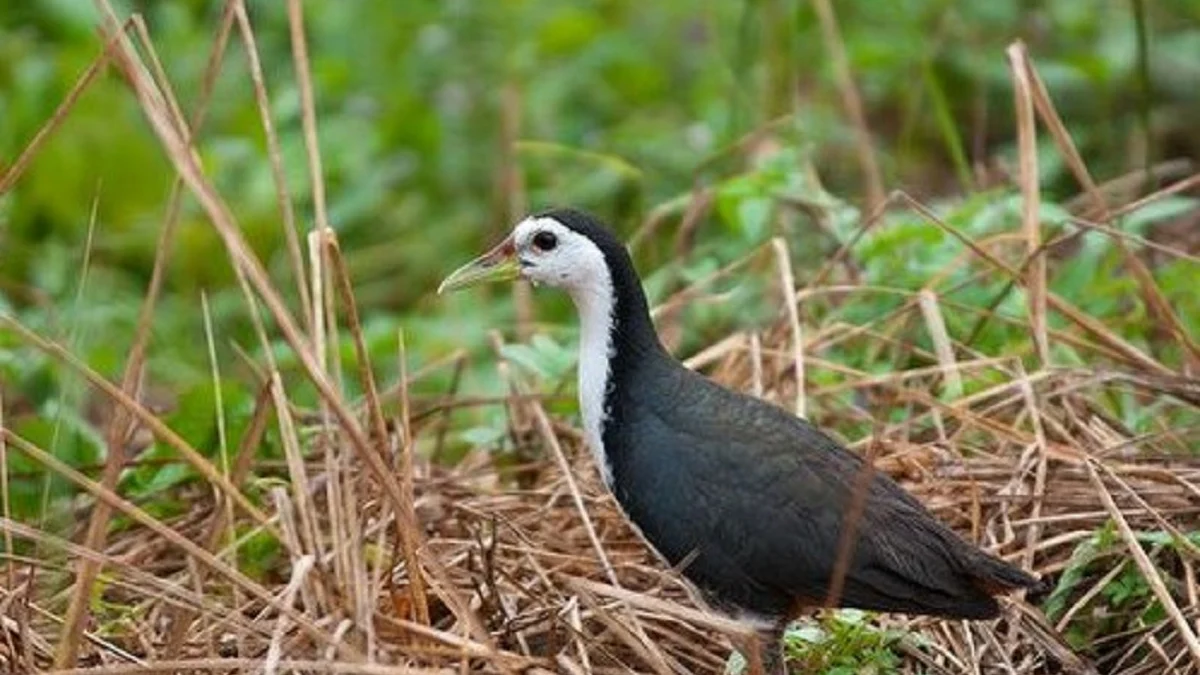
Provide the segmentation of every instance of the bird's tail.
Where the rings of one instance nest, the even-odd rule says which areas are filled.
[[[1010,622],[1014,622],[1032,640],[1043,648],[1060,666],[1067,675],[1099,675],[1094,666],[1075,652],[1059,632],[1049,623],[1038,609],[1021,599],[1009,598],[1000,601],[1010,610],[1006,613]],[[978,549],[972,549],[976,555],[974,563],[974,575],[977,588],[989,595],[1000,595],[1021,589],[1039,592],[1047,590],[1048,582],[1037,578],[1017,567]]]
[[[1026,589],[1036,592],[1042,590],[1042,581],[1016,566],[980,550],[972,548],[971,574],[978,588],[990,595],[996,595],[1022,589]]]

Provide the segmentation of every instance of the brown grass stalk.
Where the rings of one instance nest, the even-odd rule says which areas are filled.
[[[69,351],[5,316],[0,327],[64,365],[113,402],[126,427],[140,426],[174,454],[130,462],[70,466],[17,431],[27,412],[0,409],[0,459],[32,457],[34,469],[0,473],[6,585],[0,592],[0,659],[32,672],[50,667],[78,582],[67,574],[88,564],[103,571],[87,596],[95,620],[76,634],[89,673],[242,671],[339,673],[510,672],[720,672],[732,641],[754,661],[753,637],[744,625],[708,613],[679,577],[648,550],[611,499],[593,494],[595,481],[573,457],[584,448],[581,433],[546,410],[558,394],[530,394],[503,358],[497,365],[508,396],[459,395],[466,352],[409,367],[401,333],[400,373],[391,387],[377,385],[348,269],[325,213],[315,107],[300,2],[287,4],[293,61],[300,86],[308,174],[321,195],[305,262],[245,0],[228,0],[218,42],[239,27],[302,306],[290,311],[201,165],[195,138],[204,106],[185,122],[140,18],[126,39],[105,0],[97,0],[106,18],[105,54],[126,81],[179,178],[167,204],[158,262],[169,262],[169,227],[188,187],[225,245],[259,344],[255,358],[233,344],[252,387],[261,388],[251,422],[230,459],[222,402],[216,416],[220,459],[209,461],[138,401],[142,354],[124,363],[130,387],[102,379]],[[1196,175],[1125,205],[1117,187],[1095,185],[1022,47],[1009,54],[1018,91],[1020,160],[1028,165],[1035,124],[1041,119],[1086,193],[1072,209],[1090,219],[1053,239],[1035,221],[1036,165],[1020,174],[1022,229],[974,239],[903,192],[893,192],[818,271],[814,287],[796,289],[785,244],[764,245],[676,293],[654,310],[660,319],[690,303],[717,302],[736,271],[777,277],[786,307],[763,329],[716,336],[686,360],[725,384],[776,400],[789,398],[792,377],[798,382],[794,405],[898,480],[945,522],[1002,556],[1048,578],[1083,572],[1066,602],[1060,628],[1089,627],[1109,585],[1137,566],[1152,588],[1129,612],[1163,604],[1168,617],[1141,627],[1117,614],[1097,614],[1122,625],[1089,648],[1104,672],[1120,675],[1197,667],[1196,547],[1183,538],[1199,514],[1200,468],[1189,453],[1200,427],[1188,420],[1200,392],[1169,353],[1145,352],[1120,332],[1049,291],[1059,252],[1092,229],[1119,243],[1191,261],[1191,253],[1123,233],[1112,222],[1147,203],[1200,186]],[[997,624],[871,616],[870,623],[915,636],[890,646],[906,671],[963,675],[994,670],[1021,675],[1092,672],[1036,608],[1015,600]],[[962,246],[916,290],[860,284],[854,245],[892,207],[909,208]],[[69,540],[14,521],[8,491],[19,481],[47,475],[82,490],[82,505],[123,516],[103,540]],[[417,460],[418,436],[440,457],[451,450],[450,411],[502,405],[510,412],[503,449],[471,448],[456,466]],[[201,476],[171,488],[185,508],[164,517],[106,482],[104,473],[187,465]],[[711,195],[700,178],[694,191],[656,207],[634,239],[641,242],[668,217],[683,214],[675,251],[685,255]],[[1044,298],[1040,316],[967,303],[961,291],[996,281]],[[265,534],[280,541],[283,555],[260,580],[242,570],[248,544]],[[955,332],[985,322],[1033,336],[998,353]],[[1120,539],[1081,569],[1073,553],[1115,520]],[[342,346],[353,347],[362,399],[350,401],[342,386]],[[863,320],[837,310],[848,303],[881,299],[898,307]],[[218,334],[202,298],[212,381],[230,376],[216,361]],[[776,119],[718,154],[745,153],[781,121]],[[319,395],[316,405],[288,395],[294,375],[312,382]],[[512,145],[519,129],[519,97],[511,98],[502,142]],[[1132,296],[1154,310],[1162,291],[1145,276]],[[1086,364],[1049,368],[1046,357],[1057,348],[1078,353]],[[281,370],[277,332],[299,359],[296,373]],[[449,389],[411,389],[414,383],[439,372],[451,376]],[[904,409],[904,422],[877,424],[868,411]],[[33,142],[43,143],[70,110],[61,106]],[[274,415],[267,447],[283,447],[283,458],[255,458]],[[1146,532],[1166,532],[1177,541],[1152,548],[1140,542]],[[511,185],[518,168],[505,161],[497,172],[498,184]],[[845,350],[866,356],[869,366],[840,358]],[[863,123],[858,152],[873,152]],[[1038,365],[1026,374],[1020,360],[1032,352]],[[898,364],[893,373],[874,372],[881,361]],[[784,197],[780,208],[805,208]],[[246,495],[267,494],[265,507]],[[88,511],[66,511],[85,523]]]
[[[1128,521],[1099,475],[1093,462],[1087,462],[1084,466],[1100,500],[1110,515],[1130,555],[1153,593],[1178,631],[1186,646],[1195,665],[1200,667],[1200,642],[1166,586],[1159,571],[1143,549]]]
[[[583,499],[569,462],[550,424],[549,419],[540,403],[532,400],[528,405],[538,430],[549,449],[562,474],[596,555],[610,583],[617,588],[621,585],[611,562],[597,535],[594,524],[584,505]]]
[[[1047,305],[1061,314],[1069,321],[1085,331],[1134,366],[1162,374],[1169,374],[1173,371],[1135,347],[1097,320],[1078,309],[1068,301],[1052,292],[1047,292],[1046,297]],[[1019,271],[984,249],[956,228],[946,223],[920,202],[903,193],[901,198],[916,212],[970,248],[978,257],[1004,273],[1011,278],[1020,282],[1026,277]]]
[[[307,279],[294,208],[283,164],[282,150],[272,117],[269,95],[267,91],[254,31],[247,12],[244,0],[231,0],[246,55],[249,73],[255,96],[255,100],[267,147],[267,152],[281,217],[281,226],[284,232],[289,261],[291,266],[304,325],[311,332],[313,328],[313,314],[308,292]]]
[[[400,463],[401,485],[404,498],[401,509],[397,511],[397,533],[400,539],[406,563],[415,618],[419,623],[429,624],[428,602],[425,592],[425,581],[420,563],[420,551],[422,540],[420,524],[414,508],[415,463],[414,459],[415,449],[411,427],[411,413],[407,386],[401,389],[401,414]],[[407,368],[408,356],[404,335],[401,330],[397,336],[398,358],[401,383],[408,380]]]
[[[148,286],[139,314],[132,344],[121,381],[121,390],[131,398],[139,398],[138,390],[144,378],[143,366],[149,343],[151,325],[162,286],[180,212],[181,196],[181,182],[177,177],[173,182],[166,215],[159,240]],[[99,569],[85,561],[80,567],[65,619],[64,635],[57,648],[55,658],[55,667],[70,667],[76,662],[80,632],[87,615],[87,607]],[[227,4],[223,20],[215,38],[207,63],[198,104],[190,124],[184,125],[178,104],[172,99],[168,99],[180,127],[181,134],[190,139],[194,133],[187,129],[201,129],[209,98],[222,62],[229,35],[232,17]],[[125,463],[125,451],[132,421],[126,408],[116,406],[105,437],[108,453],[101,484],[111,490],[115,487]],[[85,546],[98,550],[103,548],[107,535],[110,512],[106,505],[97,504],[92,513],[85,538]],[[160,82],[165,81],[165,73],[142,19],[135,14],[130,21],[144,49],[150,54],[155,75]]]
[[[98,54],[75,82],[52,114],[25,146],[17,158],[0,176],[0,195],[8,193],[24,173],[45,144],[63,123],[77,104],[79,100],[109,64],[111,51],[117,41],[124,39],[124,34],[131,26],[131,20],[126,20],[108,39]]]
[[[44,672],[43,675],[173,675],[180,672],[211,672],[215,673],[240,672],[253,672],[263,666],[262,658],[229,658],[211,657],[198,659],[157,661],[150,665],[124,664],[82,668],[56,669]],[[438,668],[415,668],[392,665],[349,662],[330,660],[280,659],[274,664],[279,671],[318,673],[324,675],[445,675],[445,670]]]
[[[239,614],[229,614],[226,608],[215,600],[180,585],[158,577],[117,557],[98,551],[93,550],[28,525],[3,518],[0,522],[0,527],[6,534],[38,544],[48,550],[56,551],[81,560],[89,560],[99,566],[119,571],[122,576],[129,577],[126,581],[111,581],[156,599],[176,609],[198,613],[210,617],[219,627],[253,632],[257,631],[255,624],[245,619]],[[27,566],[54,567],[50,560],[28,558],[21,556],[9,556],[10,560]],[[85,630],[84,638],[90,640],[92,633]],[[21,589],[13,588],[2,591],[15,592]]]
[[[1037,152],[1037,134],[1034,116],[1032,86],[1023,60],[1024,48],[1023,43],[1017,42],[1008,47],[1007,54],[1012,72],[1019,152],[1019,185],[1022,197],[1022,228],[1029,257],[1029,266],[1024,277],[1024,285],[1028,294],[1027,303],[1031,321],[1036,354],[1043,365],[1048,365],[1050,361],[1046,311],[1047,296],[1046,279],[1047,271],[1045,257],[1037,254],[1041,246],[1040,197]]]
[[[829,55],[844,111],[854,128],[857,154],[866,194],[866,211],[874,211],[886,198],[882,175],[873,145],[862,102],[851,71],[845,45],[840,33],[833,4],[830,0],[812,0],[812,5],[817,15],[826,49]]]
[[[154,434],[156,438],[180,453],[187,462],[217,488],[234,500],[239,507],[259,524],[265,526],[270,518],[251,502],[233,485],[227,480],[215,466],[138,401],[131,398],[119,388],[106,380],[65,348],[34,333],[11,316],[0,316],[0,323],[14,332],[23,340],[82,376],[93,386],[128,410],[136,420]]]
[[[11,520],[12,514],[9,478],[10,474],[7,444],[4,434],[0,434],[0,516],[6,521]],[[5,588],[12,589],[16,588],[15,566],[10,558],[6,566]],[[12,537],[10,531],[4,530],[4,556],[12,556],[15,552]],[[6,402],[3,388],[0,386],[0,429],[7,428],[5,416],[5,408]]]
[[[1110,221],[1109,207],[1103,193],[1098,188],[1054,105],[1023,44],[1017,43],[1014,56],[1014,68],[1020,68],[1031,87],[1033,104],[1057,144],[1060,154],[1092,203],[1101,221]],[[1131,253],[1119,237],[1113,240],[1139,287],[1148,309],[1159,325],[1165,326],[1175,340],[1185,348],[1195,362],[1200,363],[1200,347],[1189,336],[1180,319],[1163,293],[1159,290],[1149,269],[1142,259]]]
[[[330,409],[358,455],[366,464],[397,508],[402,508],[403,498],[398,484],[378,455],[372,451],[357,419],[327,377],[258,259],[250,249],[233,216],[199,166],[184,139],[180,138],[169,121],[161,95],[144,74],[137,55],[118,41],[118,64],[126,74],[147,118],[176,169],[184,179],[221,237],[235,266],[241,268],[251,286],[266,305],[307,374]],[[108,0],[97,0],[107,6]]]
[[[938,301],[937,295],[931,290],[925,289],[918,294],[918,303],[936,354],[944,384],[945,395],[952,400],[962,397],[963,385],[960,370],[957,364],[953,346]]]
[[[269,415],[272,409],[269,385],[259,392],[249,424],[239,444],[237,453],[228,475],[232,484],[240,485],[249,473],[257,450],[261,442],[269,420]],[[217,549],[224,534],[229,533],[229,544],[234,544],[233,531],[236,516],[232,509],[232,501],[227,499],[230,508],[215,509],[203,540],[205,549],[211,552]],[[164,653],[168,659],[177,657],[188,632],[197,615],[195,611],[176,611],[170,617],[171,624],[166,639]],[[198,568],[196,578],[197,585],[202,587],[206,576],[206,568]]]
[[[83,475],[43,450],[7,429],[2,429],[10,444],[32,459],[81,488],[116,511],[122,513],[166,540],[232,583],[236,584],[245,591],[280,612],[290,614],[299,627],[319,642],[328,642],[329,636],[316,625],[290,608],[279,606],[274,597],[268,590],[190,540],[115,493]],[[362,657],[347,645],[342,653],[350,659]]]
[[[375,379],[366,345],[350,278],[334,233],[330,231],[325,239],[326,258],[341,301],[347,325],[355,351],[360,384],[364,392],[365,405],[376,450],[385,461],[388,456],[389,437]],[[421,544],[419,524],[412,509],[397,514],[397,530],[404,543],[403,548],[410,573],[409,578],[415,618],[421,623],[429,623],[428,605],[424,589],[424,580],[417,554]],[[355,541],[351,539],[346,549],[347,560],[342,564],[353,577],[355,604],[360,624],[369,627],[371,623],[366,594],[369,584],[365,575],[365,567],[359,558]],[[333,521],[335,527],[352,533],[357,527],[357,515],[353,511],[353,504],[331,494],[331,504],[344,504],[345,508],[335,510],[337,517]],[[407,472],[402,471],[401,485],[406,505],[413,502],[411,468],[410,462]],[[401,392],[405,410],[402,453],[411,453],[408,425],[406,393]],[[339,468],[331,462],[329,472],[329,485],[340,484]],[[401,383],[408,379],[402,365]],[[353,490],[352,482],[347,482],[344,489],[349,491]],[[326,458],[333,458],[331,451]]]
[[[776,236],[771,242],[775,252],[779,273],[780,289],[784,297],[784,306],[792,338],[792,360],[796,382],[796,390],[794,408],[795,414],[800,417],[806,417],[805,378],[805,367],[803,347],[804,343],[803,332],[799,318],[798,300],[796,296],[795,279],[792,268],[790,254],[785,240]]]
[[[315,110],[315,97],[311,79],[311,68],[309,62],[307,42],[305,37],[303,7],[300,0],[287,0],[287,10],[294,65],[301,96],[301,115],[314,207],[314,230],[324,231],[330,228],[327,212],[324,181]],[[314,313],[314,322],[319,313]]]

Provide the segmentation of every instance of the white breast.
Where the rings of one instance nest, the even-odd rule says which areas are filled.
[[[578,373],[578,391],[585,438],[606,485],[612,486],[612,469],[603,447],[603,430],[608,413],[605,409],[606,390],[610,387],[610,359],[613,350],[612,335],[615,303],[613,281],[604,253],[591,239],[569,228],[551,217],[529,217],[517,225],[512,236],[518,249],[524,251],[530,263],[523,273],[530,281],[564,289],[571,297],[579,314],[581,327]],[[530,242],[539,232],[549,232],[556,236],[557,245],[548,250],[540,250]]]
[[[598,280],[595,287],[580,290],[571,294],[579,312],[581,330],[578,375],[578,393],[585,438],[606,485],[612,487],[612,469],[603,447],[603,428],[609,412],[604,407],[610,376],[610,359],[612,352],[613,296],[611,282],[606,273],[603,278]]]

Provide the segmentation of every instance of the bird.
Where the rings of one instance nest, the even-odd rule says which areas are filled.
[[[525,279],[536,285],[562,289],[571,297],[580,319],[578,394],[584,437],[607,489],[645,540],[669,564],[678,568],[710,608],[749,623],[766,639],[758,664],[770,675],[784,675],[783,634],[790,622],[815,609],[837,607],[953,619],[986,620],[999,616],[998,595],[1039,587],[1039,579],[970,543],[934,517],[914,496],[809,421],[769,402],[726,387],[680,363],[662,344],[652,319],[646,294],[626,246],[598,217],[574,208],[553,208],[524,217],[500,244],[449,274],[439,287],[439,294],[489,282]],[[826,597],[836,584],[841,588],[836,598]],[[859,515],[854,523],[847,518],[852,509]]]

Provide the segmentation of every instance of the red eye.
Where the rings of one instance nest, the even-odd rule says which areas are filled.
[[[536,233],[533,238],[532,242],[535,248],[541,251],[546,252],[553,250],[557,245],[558,241],[556,235],[549,231],[544,230]]]

